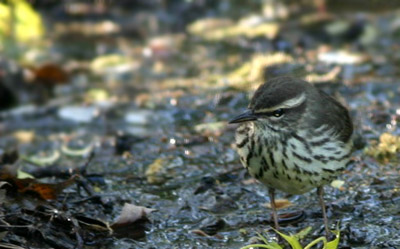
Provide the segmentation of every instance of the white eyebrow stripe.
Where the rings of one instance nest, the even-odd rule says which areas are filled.
[[[257,110],[254,112],[259,113],[270,112],[282,108],[287,109],[296,107],[300,105],[305,101],[306,97],[304,93],[301,94],[291,99],[287,100],[280,104],[273,107]]]

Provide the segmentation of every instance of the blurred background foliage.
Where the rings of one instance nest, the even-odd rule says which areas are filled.
[[[30,4],[24,0],[10,0],[6,1],[0,2],[0,51],[9,55],[13,55],[17,54],[19,44],[26,46],[33,42],[38,42],[43,36],[45,30],[43,21],[40,14],[32,8]]]

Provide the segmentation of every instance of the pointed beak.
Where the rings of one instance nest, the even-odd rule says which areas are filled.
[[[255,116],[251,110],[249,110],[237,116],[231,120],[230,119],[229,124],[237,123],[241,123],[244,122],[257,120],[256,114]]]

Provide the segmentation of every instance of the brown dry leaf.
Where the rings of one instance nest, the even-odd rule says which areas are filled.
[[[52,184],[50,183],[41,183],[37,181],[34,179],[24,178],[26,179],[14,179],[15,184],[18,188],[19,192],[23,193],[28,192],[33,192],[39,195],[42,199],[47,200],[56,199],[58,194],[60,194],[65,188],[69,186],[75,182],[76,176],[72,176],[71,178],[63,182],[59,183]]]
[[[194,229],[196,230],[192,230],[191,232],[197,235],[204,237],[210,237],[210,235],[209,235],[205,232],[199,229]]]
[[[137,206],[133,204],[125,203],[121,212],[114,223],[110,226],[113,228],[117,227],[126,226],[146,217],[149,214],[154,211],[156,211],[156,209],[148,208],[141,206]]]
[[[285,199],[277,199],[276,201],[275,199],[275,204],[277,209],[280,210],[278,209],[283,209],[288,207],[292,205],[292,204],[289,200]],[[271,208],[271,204],[269,203],[265,203],[264,206],[268,208]]]
[[[35,78],[35,82],[47,85],[52,85],[65,83],[68,79],[68,75],[61,66],[49,63],[45,64],[34,70]]]
[[[16,163],[18,156],[15,151],[11,153],[5,154],[0,158],[0,187],[3,187],[6,182],[16,189],[22,193],[30,192],[36,193],[40,197],[45,200],[56,199],[58,194],[60,193],[67,187],[74,183],[77,176],[73,176],[69,179],[63,182],[59,183],[42,183],[32,178],[24,178],[22,179],[18,178],[21,174],[22,170],[18,172],[18,167]],[[26,172],[24,175],[27,176]]]

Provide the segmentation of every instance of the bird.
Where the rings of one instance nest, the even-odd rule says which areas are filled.
[[[338,101],[313,85],[303,80],[289,76],[281,76],[268,80],[258,87],[250,101],[248,108],[245,112],[233,118],[229,124],[239,124],[235,132],[235,145],[241,164],[245,167],[249,174],[267,187],[271,205],[273,222],[276,230],[279,230],[278,216],[275,201],[275,189],[294,195],[303,194],[317,188],[318,198],[322,211],[325,232],[328,237],[330,233],[324,198],[324,186],[336,178],[351,162],[353,124],[348,110]]]

